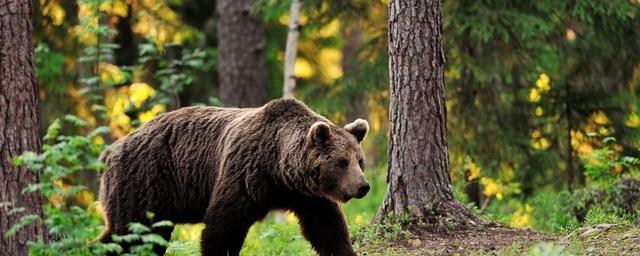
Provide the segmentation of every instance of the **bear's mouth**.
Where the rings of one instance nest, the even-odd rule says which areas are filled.
[[[358,194],[352,197],[352,198],[361,199],[365,197],[366,195],[366,193],[360,193],[362,194]]]
[[[348,195],[344,196],[343,200],[341,201],[345,202],[345,203],[354,198],[359,199],[361,199],[365,197],[367,193],[368,192],[359,192],[353,195]]]

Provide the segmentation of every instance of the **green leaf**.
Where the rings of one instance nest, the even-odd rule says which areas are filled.
[[[88,123],[80,118],[76,116],[72,115],[65,115],[65,120],[70,122],[76,126],[81,127],[83,127],[87,125]]]
[[[47,129],[46,135],[45,135],[43,139],[46,140],[50,139],[54,139],[58,136],[60,128],[61,128],[60,120],[58,119],[57,119],[51,123]]]
[[[19,230],[26,226],[35,222],[41,218],[37,215],[33,214],[29,214],[24,216],[20,218],[19,222],[10,227],[5,233],[5,235],[10,237],[11,236],[15,235]]]
[[[106,126],[102,126],[98,127],[92,131],[87,135],[88,137],[92,138],[98,135],[103,134],[109,134],[110,130],[110,128]]]
[[[174,226],[174,223],[170,221],[166,220],[164,220],[152,224],[153,229],[154,228],[159,227],[169,227]]]
[[[18,167],[22,166],[23,162],[22,159],[18,156],[12,158],[12,164],[17,167]]]
[[[156,215],[152,212],[148,211],[146,213],[146,218],[150,220],[152,220],[155,216]]]
[[[148,227],[143,224],[133,222],[135,223],[129,223],[128,226],[129,231],[134,233],[139,234],[149,232],[151,231],[149,227]]]
[[[23,207],[17,207],[12,209],[6,214],[9,216],[10,216],[17,213],[23,212],[27,209]]]
[[[35,183],[37,184],[30,184],[20,192],[24,194],[28,193],[31,193],[37,191],[41,189],[41,184]]]
[[[140,235],[138,234],[129,234],[125,235],[115,235],[113,236],[113,240],[120,243],[123,242],[129,243],[140,240]]]
[[[147,234],[142,236],[142,241],[145,243],[151,243],[166,246],[168,243],[163,237],[158,234]]]

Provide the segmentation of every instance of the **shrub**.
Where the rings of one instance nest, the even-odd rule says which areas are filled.
[[[103,225],[100,215],[101,209],[96,202],[90,203],[92,195],[86,186],[74,183],[72,178],[83,172],[95,172],[104,168],[104,164],[99,161],[98,157],[105,147],[99,141],[100,136],[109,132],[107,127],[99,127],[90,132],[86,136],[78,135],[61,135],[60,131],[63,123],[59,120],[55,120],[49,127],[43,141],[45,142],[42,153],[26,152],[13,160],[15,165],[26,166],[29,170],[38,172],[40,178],[38,183],[28,185],[21,193],[41,193],[46,199],[43,206],[44,218],[33,214],[24,216],[4,234],[11,236],[24,226],[37,222],[44,223],[48,231],[48,239],[41,239],[37,241],[29,241],[31,255],[100,255],[110,252],[124,253],[123,247],[116,243],[102,243],[98,241],[93,241],[101,232]],[[151,249],[154,244],[166,245],[167,241],[158,235],[150,232],[151,228],[139,223],[130,223],[129,228],[130,234],[119,236],[114,236],[114,241],[119,242],[143,241],[141,245],[129,248],[130,253],[142,255],[153,255]],[[68,123],[79,128],[86,127],[86,122],[74,116],[68,115],[63,119]],[[173,225],[169,221],[155,222],[151,227]],[[10,214],[14,214],[25,210],[20,208],[12,208]],[[5,202],[1,206],[11,208],[10,204]],[[147,217],[152,218],[153,214],[149,213]]]

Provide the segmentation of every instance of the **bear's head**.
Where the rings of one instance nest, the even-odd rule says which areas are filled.
[[[323,121],[315,122],[309,129],[306,137],[308,162],[312,178],[310,184],[309,188],[314,195],[340,202],[345,202],[353,198],[361,198],[365,196],[370,188],[369,184],[364,175],[364,153],[359,143],[363,140],[368,132],[369,128],[367,121],[359,119],[341,128]]]

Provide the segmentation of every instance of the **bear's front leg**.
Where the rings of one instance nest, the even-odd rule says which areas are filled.
[[[267,211],[261,210],[245,197],[238,198],[238,193],[231,197],[222,195],[215,197],[208,208],[204,218],[205,228],[202,233],[201,238],[201,251],[203,256],[231,256],[238,255],[240,251],[247,233],[252,224],[266,215]],[[227,193],[228,196],[234,193]]]
[[[298,218],[303,234],[320,256],[347,256],[356,255],[351,246],[346,222],[342,212],[338,204],[329,200],[321,198],[307,198],[300,200],[296,200],[295,204],[292,209]]]

